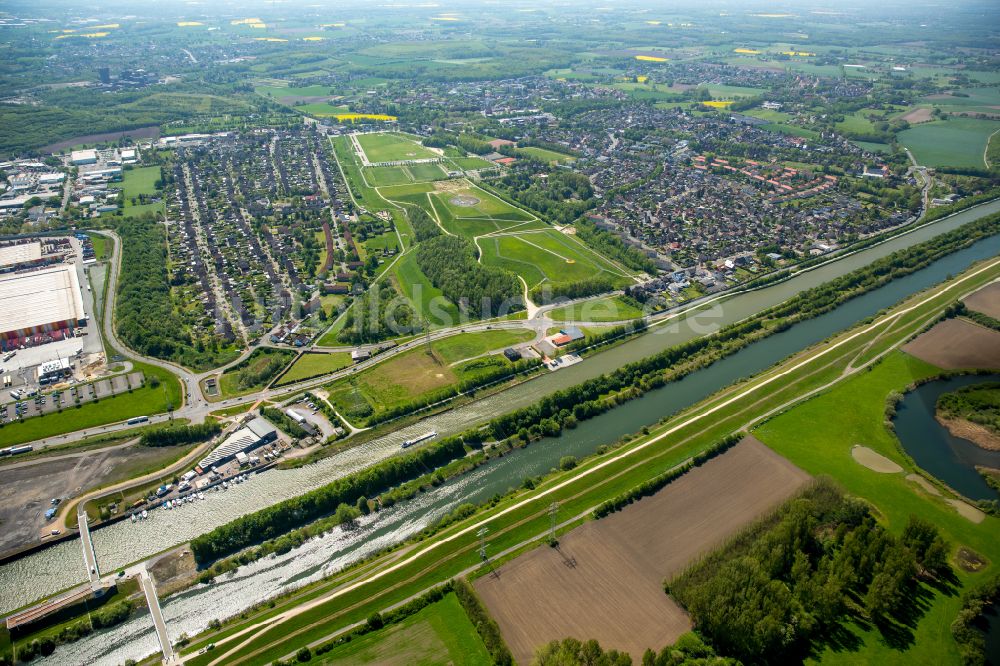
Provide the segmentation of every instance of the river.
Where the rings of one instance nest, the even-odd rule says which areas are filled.
[[[969,385],[1000,381],[1000,375],[982,376],[967,375],[928,382],[905,394],[904,398],[898,406],[894,424],[896,433],[904,448],[917,465],[945,483],[957,492],[972,500],[988,499],[1000,499],[1000,493],[990,487],[975,468],[976,464],[1000,469],[1000,451],[988,451],[965,439],[953,435],[935,419],[936,403],[941,395]]]
[[[758,342],[717,363],[593,419],[558,438],[541,441],[399,505],[363,519],[358,528],[348,531],[337,529],[286,554],[252,563],[210,585],[198,586],[164,600],[163,609],[172,637],[204,630],[210,620],[235,614],[255,603],[330,573],[373,551],[415,533],[464,502],[477,502],[556,466],[562,455],[580,456],[696,402],[737,379],[765,369],[777,361],[960,271],[974,262],[1000,254],[1000,235],[985,239],[908,276],[848,302],[830,312]],[[234,518],[321,485],[399,452],[402,440],[433,428],[444,434],[458,432],[499,412],[521,407],[558,388],[571,385],[706,332],[706,328],[734,322],[903,247],[908,246],[1000,209],[1000,201],[953,217],[779,284],[729,298],[708,312],[662,327],[578,364],[428,419],[305,468],[271,471],[225,492],[212,492],[207,500],[172,512],[156,511],[150,520],[139,523],[122,522],[94,532],[93,539],[103,571],[110,571],[192,538]],[[73,540],[0,567],[0,610],[10,610],[86,579],[79,543]],[[45,663],[118,664],[129,658],[137,659],[157,650],[148,617],[136,617],[120,626],[59,648]]]

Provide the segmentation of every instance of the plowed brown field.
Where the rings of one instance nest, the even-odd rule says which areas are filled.
[[[937,324],[932,328],[901,348],[904,352],[944,369],[1000,368],[1000,333],[962,319],[948,319]]]
[[[476,581],[476,588],[500,628],[518,663],[529,664],[537,646],[561,638],[597,639],[603,647],[628,651],[638,663],[646,647],[658,650],[691,628],[687,614],[663,590],[662,581],[682,570],[698,556],[720,545],[747,523],[768,512],[808,482],[810,476],[753,438],[747,438],[728,452],[681,477],[661,491],[603,519],[587,523],[563,536],[558,548],[539,547]]]

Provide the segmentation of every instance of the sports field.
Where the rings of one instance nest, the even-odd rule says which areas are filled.
[[[401,161],[432,158],[437,158],[437,154],[410,138],[400,133],[370,133],[357,135],[358,140],[369,162]]]
[[[597,277],[606,277],[618,286],[632,282],[629,277],[602,257],[575,239],[553,229],[522,232],[519,227],[516,233],[492,236],[476,239],[482,253],[481,261],[485,264],[503,267],[516,273],[524,279],[530,289],[546,281],[553,283],[581,281]]]
[[[577,159],[570,155],[538,147],[531,146],[531,147],[520,148],[519,152],[525,153],[537,159],[550,163],[572,162]]]
[[[1000,121],[996,121],[967,118],[949,118],[945,120],[923,123],[899,133],[898,138],[900,143],[911,150],[919,163],[928,166],[961,166],[985,168],[984,154],[990,134],[1000,129]]]
[[[361,664],[378,664],[388,666],[428,666],[461,664],[472,666],[489,666],[492,661],[476,631],[454,593],[449,594],[402,621],[338,646],[321,657],[313,657],[313,662],[341,666]]]
[[[659,492],[605,518],[587,523],[561,537],[557,548],[539,547],[498,569],[499,576],[482,576],[474,585],[502,632],[518,663],[527,664],[539,645],[570,636],[597,639],[604,648],[628,651],[637,664],[646,648],[658,650],[692,628],[687,615],[663,590],[663,580],[682,571],[689,564],[782,502],[807,483],[810,476],[750,437],[726,453],[681,477]]]

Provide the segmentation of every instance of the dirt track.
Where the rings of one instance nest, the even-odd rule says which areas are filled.
[[[498,624],[518,663],[529,664],[536,648],[549,641],[569,637],[598,640],[603,647],[628,651],[638,663],[646,647],[660,649],[691,628],[687,614],[663,591],[662,581],[721,543],[748,522],[767,512],[809,481],[808,475],[751,437],[724,454],[687,474],[655,495],[601,520],[591,522],[563,536],[558,549],[541,546],[498,569],[499,576],[486,576],[476,581],[476,588]]]
[[[931,329],[902,347],[903,351],[943,369],[1000,368],[1000,332],[994,331],[962,319],[948,319],[937,324]]]

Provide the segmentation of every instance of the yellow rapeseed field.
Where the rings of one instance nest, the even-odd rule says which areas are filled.
[[[761,53],[761,51],[753,49],[743,48],[735,48],[734,51],[735,53],[746,54],[751,54],[755,55]]]
[[[177,27],[193,27],[205,25],[201,22],[197,21],[183,21],[181,22],[177,22]]]
[[[643,55],[636,55],[635,58],[636,60],[648,62],[666,62],[667,58],[655,56]]]
[[[703,105],[713,108],[726,108],[734,103],[733,101],[710,100],[702,102]]]

